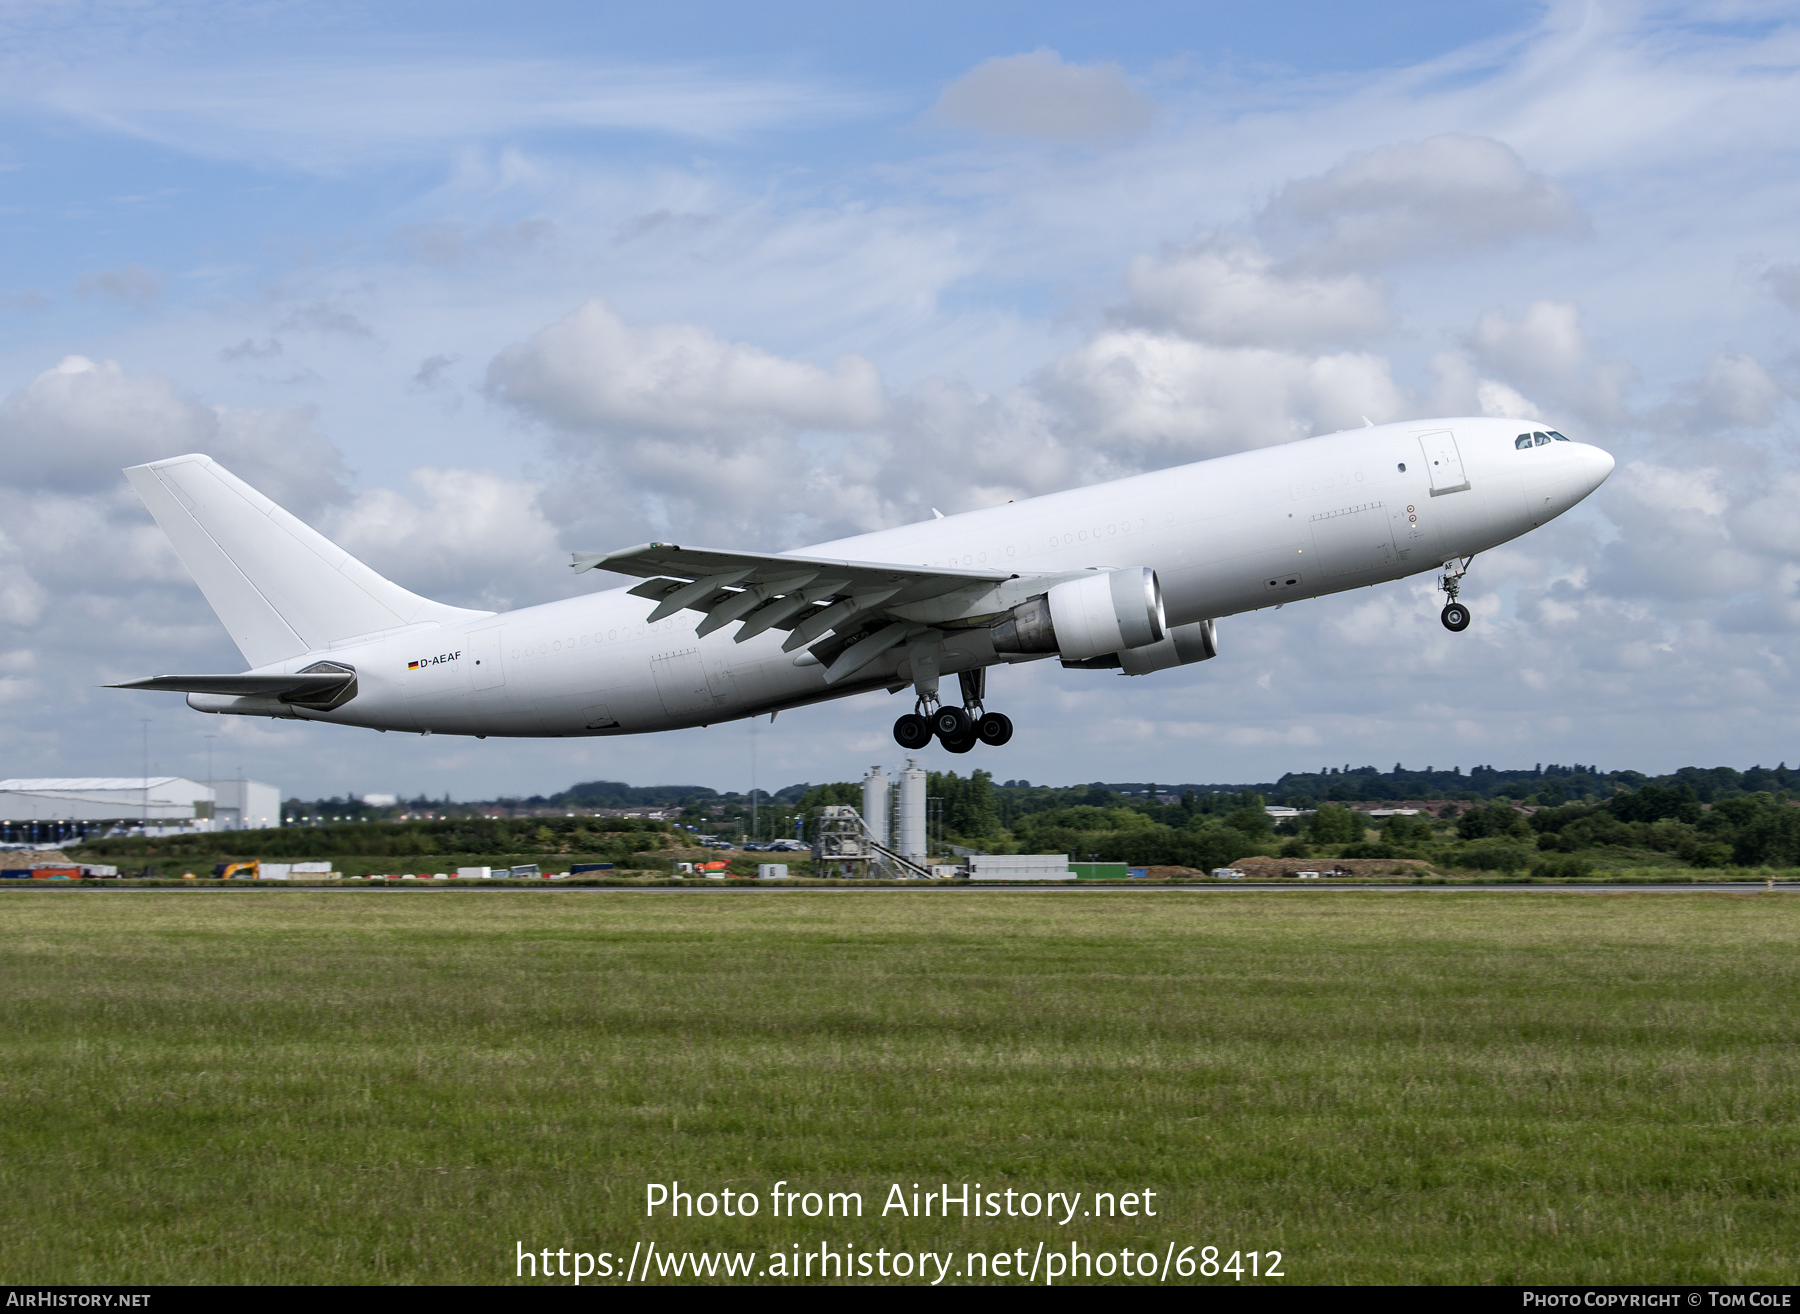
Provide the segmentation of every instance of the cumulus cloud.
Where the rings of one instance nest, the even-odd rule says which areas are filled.
[[[722,430],[736,432],[775,428],[859,430],[880,421],[886,406],[880,374],[871,362],[856,355],[841,356],[830,370],[777,356],[751,345],[724,341],[702,326],[683,323],[631,326],[595,298],[563,320],[502,351],[489,366],[486,383],[490,394],[553,424],[579,430],[620,429],[669,435]]]
[[[1735,501],[1724,471],[1712,467],[1668,466],[1645,461],[1628,461],[1613,477],[1607,509],[1621,529],[1621,537],[1608,548],[1600,582],[1606,590],[1624,595],[1703,600],[1728,599],[1767,586],[1773,562],[1740,541],[1732,508]]]
[[[558,572],[566,568],[566,555],[538,500],[543,486],[479,470],[423,468],[412,471],[413,498],[389,489],[368,489],[332,511],[319,528],[338,544],[409,589],[446,601],[498,610],[518,605],[520,590],[537,590],[532,602],[562,580]]]
[[[1786,392],[1753,355],[1735,352],[1718,352],[1707,363],[1703,375],[1676,385],[1672,399],[1658,410],[1655,417],[1665,425],[1690,434],[1706,434],[1728,429],[1765,427],[1773,422]]]
[[[1482,314],[1468,342],[1484,363],[1526,383],[1566,376],[1581,365],[1588,349],[1580,325],[1579,310],[1573,303],[1542,300],[1533,302],[1518,319],[1509,319],[1497,309]]]
[[[1571,197],[1556,182],[1528,170],[1513,148],[1489,138],[1449,134],[1358,152],[1319,176],[1290,181],[1275,194],[1258,218],[1258,227],[1273,244],[1316,269],[1363,268],[1508,244],[1527,237],[1572,237],[1587,232],[1588,222]]]
[[[1794,514],[1794,508],[1800,504],[1800,473],[1785,473],[1769,481],[1761,496],[1753,497],[1741,509],[1734,520],[1735,531],[1741,540],[1762,551],[1800,561],[1800,518]]]
[[[128,375],[117,362],[70,356],[0,402],[0,445],[13,487],[85,493],[121,488],[123,466],[198,451],[211,455],[291,509],[302,512],[342,496],[340,454],[311,432],[311,411],[304,408],[264,409],[208,407],[157,375]]]
[[[1154,103],[1130,86],[1117,64],[1081,65],[1066,64],[1055,51],[1041,48],[1033,53],[989,59],[947,86],[934,107],[934,114],[945,121],[995,134],[1024,136],[1055,142],[1081,142],[1127,135],[1147,128],[1155,112]]]
[[[1360,424],[1364,415],[1388,420],[1407,408],[1385,358],[1365,353],[1337,353],[1318,356],[1261,348],[1224,348],[1141,331],[1117,330],[1100,333],[1084,346],[1064,355],[1036,378],[1036,387],[1060,408],[1071,431],[1139,468],[1200,459]]]
[[[1383,287],[1361,274],[1324,275],[1282,268],[1259,246],[1241,239],[1211,237],[1186,247],[1168,250],[1158,257],[1141,255],[1131,260],[1125,281],[1131,300],[1116,318],[1220,345],[1306,346],[1361,341],[1384,331],[1392,324]]]
[[[1538,406],[1515,389],[1495,380],[1483,379],[1477,383],[1475,392],[1479,413],[1489,417],[1540,420],[1544,418]]]
[[[1477,414],[1546,420],[1552,411],[1579,418],[1589,424],[1611,424],[1629,419],[1623,390],[1638,377],[1626,361],[1593,361],[1577,304],[1544,299],[1533,302],[1515,318],[1496,308],[1483,313],[1465,339],[1463,351],[1442,353],[1432,362],[1440,377],[1440,409],[1452,413],[1469,408],[1466,402],[1450,398],[1472,396]]]

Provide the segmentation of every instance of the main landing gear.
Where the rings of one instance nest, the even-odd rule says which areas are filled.
[[[1467,629],[1471,621],[1471,614],[1467,606],[1458,601],[1460,583],[1473,557],[1453,560],[1445,563],[1439,586],[1449,599],[1441,613],[1442,624],[1451,632],[1460,632]]]
[[[1003,714],[986,711],[981,703],[985,689],[985,669],[959,673],[963,706],[942,705],[921,695],[914,712],[897,718],[893,730],[894,738],[904,749],[921,749],[935,736],[947,751],[960,754],[970,752],[978,742],[997,747],[1009,742],[1013,732],[1012,722]]]

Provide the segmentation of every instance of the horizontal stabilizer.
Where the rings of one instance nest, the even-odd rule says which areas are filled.
[[[163,675],[107,686],[111,688],[241,696],[280,697],[314,699],[337,692],[357,678],[354,671],[339,670],[314,673]]]

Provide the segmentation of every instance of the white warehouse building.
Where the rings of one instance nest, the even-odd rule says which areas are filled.
[[[276,786],[248,780],[215,781],[209,784],[172,776],[149,777],[57,778],[16,778],[0,780],[0,820],[8,830],[51,823],[72,823],[86,833],[108,826],[145,827],[153,834],[267,827],[281,825],[280,792]]]

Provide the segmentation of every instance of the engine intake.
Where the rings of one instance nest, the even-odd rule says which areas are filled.
[[[1046,594],[1017,605],[990,629],[996,652],[1059,653],[1066,662],[1078,662],[1162,642],[1167,630],[1159,581],[1151,568],[1130,568],[1094,574],[1054,586]]]

